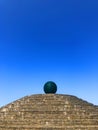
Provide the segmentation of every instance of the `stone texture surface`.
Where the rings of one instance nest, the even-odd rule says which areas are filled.
[[[69,95],[49,94],[38,94],[40,95],[35,95],[27,96],[16,101],[5,106],[1,108],[0,109],[0,130],[98,130],[98,106],[94,106],[94,105],[87,102],[74,96]]]

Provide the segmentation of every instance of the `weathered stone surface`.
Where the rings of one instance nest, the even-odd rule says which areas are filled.
[[[7,105],[1,108],[0,109],[0,130],[98,130],[98,106],[94,106],[94,105],[87,102],[74,96],[69,95],[49,94],[40,94],[38,95],[33,95],[25,97]]]

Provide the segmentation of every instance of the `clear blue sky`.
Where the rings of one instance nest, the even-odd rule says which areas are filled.
[[[98,1],[96,0],[0,0],[0,106],[5,105],[15,100],[27,95],[44,93],[43,90],[43,86],[45,82],[51,80],[55,82],[58,86],[58,94],[65,94],[74,95],[98,106]]]

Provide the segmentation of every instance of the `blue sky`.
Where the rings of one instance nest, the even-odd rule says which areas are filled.
[[[0,3],[0,107],[7,104],[22,97],[27,95],[44,93],[43,88],[44,83],[50,80],[54,81],[58,86],[58,94],[65,94],[74,95],[96,105],[98,105],[98,50],[98,1],[94,0],[60,0],[62,1],[56,0],[20,0],[1,0]]]

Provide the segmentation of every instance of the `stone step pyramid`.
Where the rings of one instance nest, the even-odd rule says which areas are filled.
[[[5,106],[0,108],[0,130],[98,130],[98,106],[96,106],[83,100],[78,98],[74,96],[69,95],[53,94],[39,94],[37,95],[33,95],[24,97],[9,104]]]

